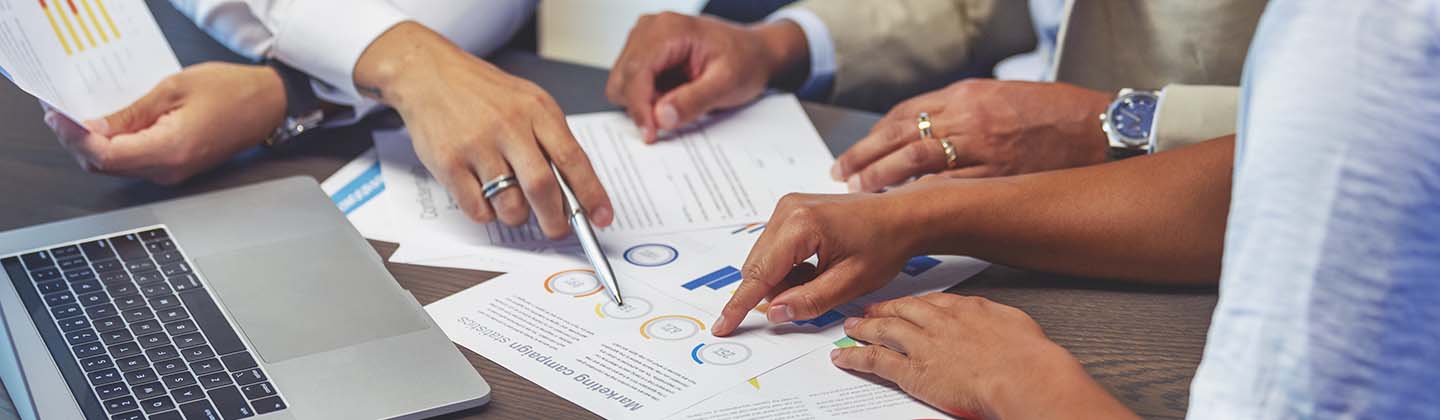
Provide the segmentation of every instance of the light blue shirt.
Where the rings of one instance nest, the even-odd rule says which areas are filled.
[[[1232,195],[1219,300],[1200,368],[1191,387],[1190,419],[1407,419],[1440,418],[1440,0],[1271,0],[1250,52],[1244,77]]]

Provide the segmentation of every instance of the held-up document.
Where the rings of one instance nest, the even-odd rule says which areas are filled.
[[[844,185],[829,179],[829,169],[834,160],[793,95],[774,95],[732,112],[714,116],[708,122],[651,145],[644,144],[634,123],[622,112],[607,112],[570,116],[567,121],[609,195],[615,211],[614,224],[600,231],[601,238],[679,232],[766,221],[781,197],[789,192],[843,193]],[[468,218],[454,198],[429,173],[416,156],[406,131],[387,131],[375,134],[384,182],[395,216],[406,223],[418,241],[442,239],[474,246],[503,246],[527,252],[557,246],[546,239],[534,222],[514,228],[499,223],[477,224]]]
[[[119,110],[140,98],[165,77],[180,71],[180,65],[145,2],[130,0],[0,0],[0,67],[17,86],[47,103],[74,120],[81,121],[102,117]]]

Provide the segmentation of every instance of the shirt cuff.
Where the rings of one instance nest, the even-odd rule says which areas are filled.
[[[1152,152],[1161,152],[1235,133],[1238,112],[1239,88],[1231,86],[1181,85],[1174,84],[1166,86],[1161,92],[1152,128]]]
[[[392,27],[408,19],[404,13],[386,1],[367,1],[312,0],[294,2],[285,12],[286,18],[277,32],[274,52],[275,58],[307,73],[337,90],[341,96],[351,98],[353,102],[359,102],[362,98],[354,83],[353,70],[360,57],[373,41]]]
[[[797,24],[805,35],[810,58],[810,72],[806,80],[796,93],[801,99],[816,100],[823,100],[833,83],[837,65],[834,42],[825,23],[812,11],[797,7],[791,7],[777,11],[766,18],[765,22],[774,22],[780,20],[789,20]]]

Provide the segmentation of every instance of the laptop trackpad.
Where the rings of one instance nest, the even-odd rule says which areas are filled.
[[[370,261],[373,250],[364,242],[338,231],[288,240],[197,258],[195,263],[225,308],[264,360],[273,363],[420,330],[429,327],[424,316],[383,270]]]

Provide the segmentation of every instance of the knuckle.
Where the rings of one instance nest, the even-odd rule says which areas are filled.
[[[766,264],[762,261],[754,261],[744,265],[742,269],[742,279],[753,279],[760,280],[766,271],[765,268]]]
[[[921,167],[930,160],[929,145],[921,142],[916,142],[902,149],[903,157],[907,163],[913,167]]]
[[[560,167],[589,166],[588,157],[578,146],[568,145],[563,147],[551,154],[551,158],[554,164]]]
[[[558,183],[554,177],[547,174],[543,176],[533,176],[522,180],[522,187],[526,192],[531,194],[540,193],[545,193],[558,188]]]

